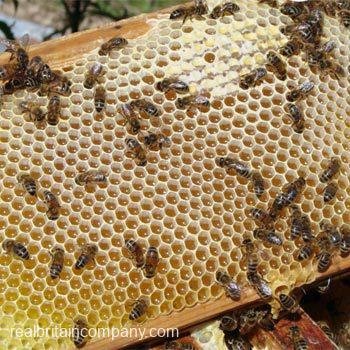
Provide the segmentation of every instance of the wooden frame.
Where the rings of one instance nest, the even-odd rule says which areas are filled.
[[[29,47],[30,56],[39,55],[54,69],[69,67],[83,55],[98,47],[105,41],[116,35],[131,39],[140,37],[146,34],[152,27],[148,21],[153,18],[162,17],[167,18],[171,9],[166,9],[159,12],[140,16],[107,25],[103,27],[89,30],[39,44]],[[148,321],[140,326],[147,329],[156,328],[160,325],[164,328],[178,328],[180,332],[218,316],[228,311],[244,307],[261,301],[257,294],[250,288],[243,289],[242,298],[238,301],[234,301],[224,296],[214,301],[210,301],[203,304],[199,304],[191,308],[187,308],[179,312],[175,312],[170,315],[162,316]],[[84,349],[89,350],[112,350],[121,349],[150,340],[150,338],[146,338],[142,340],[132,337],[130,338],[120,338],[113,341],[108,338],[88,343]],[[350,258],[336,258],[328,271],[322,274],[317,274],[318,278],[323,278],[343,272],[350,271]],[[0,64],[5,64],[8,60],[9,54],[3,54],[0,58]]]

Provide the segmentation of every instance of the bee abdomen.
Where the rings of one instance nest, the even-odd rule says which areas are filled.
[[[30,257],[29,253],[26,247],[24,246],[20,243],[15,243],[13,250],[14,254],[16,255],[20,258],[24,260],[28,260]]]
[[[294,343],[294,349],[297,350],[306,350],[308,349],[308,345],[306,341],[307,340],[301,339],[300,339],[295,342]]]
[[[331,263],[331,254],[326,251],[324,251],[320,253],[318,257],[318,262],[317,267],[319,272],[323,272],[327,270],[329,267]]]
[[[281,293],[279,296],[279,300],[282,307],[287,310],[293,312],[295,311],[297,307],[297,303],[295,299],[292,297],[288,295]]]
[[[343,237],[341,242],[340,249],[341,255],[348,255],[350,252],[350,236],[347,236]]]
[[[334,198],[336,194],[338,189],[336,184],[332,183],[331,183],[327,185],[324,190],[324,202],[329,202]]]
[[[77,269],[81,269],[86,266],[89,261],[90,260],[88,256],[83,254],[84,255],[79,256],[78,260],[76,261],[75,268]]]
[[[306,244],[300,249],[297,256],[297,260],[302,261],[309,259],[312,253],[312,249],[310,245],[308,244]]]
[[[50,275],[52,279],[54,279],[58,278],[61,272],[62,272],[63,266],[59,264],[55,263],[53,263],[50,268]]]
[[[27,192],[31,195],[35,196],[36,194],[36,185],[34,181],[33,182],[29,182],[24,185],[25,188]]]

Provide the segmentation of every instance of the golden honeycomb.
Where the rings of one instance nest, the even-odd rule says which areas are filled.
[[[292,22],[278,10],[256,2],[236,0],[241,10],[234,15],[215,20],[170,21],[166,13],[147,20],[150,30],[143,36],[129,40],[128,46],[107,56],[98,56],[98,47],[64,70],[73,83],[71,96],[63,98],[62,118],[57,126],[36,127],[21,114],[17,104],[31,94],[45,107],[48,98],[23,91],[3,97],[0,121],[0,243],[6,238],[15,238],[27,246],[33,259],[23,262],[1,252],[0,261],[0,340],[6,349],[66,349],[73,345],[67,338],[41,340],[8,336],[7,328],[48,327],[59,326],[67,329],[78,314],[86,318],[90,327],[107,328],[128,325],[129,301],[146,294],[151,302],[146,317],[153,318],[219,298],[225,291],[215,283],[215,271],[225,269],[242,285],[246,283],[240,246],[244,237],[251,237],[255,224],[247,214],[251,207],[266,208],[284,184],[305,173],[307,186],[300,201],[303,212],[310,216],[315,233],[321,220],[326,219],[339,226],[350,221],[350,190],[348,165],[350,161],[350,78],[334,79],[313,74],[299,55],[288,59],[288,79],[280,82],[270,72],[262,85],[245,91],[238,87],[239,76],[264,63],[267,50],[276,50],[288,40],[278,28]],[[142,130],[160,130],[171,138],[172,146],[159,152],[149,152],[147,167],[139,167],[124,154],[124,139],[128,134],[116,107],[140,96],[153,101],[163,112],[160,118],[142,119]],[[292,257],[298,247],[289,237],[287,216],[281,216],[275,227],[285,238],[282,246],[272,248],[261,244],[259,270],[275,290],[288,290],[315,279],[314,261],[298,262]],[[177,76],[189,85],[192,93],[204,93],[211,100],[211,108],[199,111],[175,109],[176,94],[156,92],[154,83],[168,76]],[[261,172],[268,185],[267,192],[258,201],[246,179],[229,175],[215,164],[215,157],[233,155]],[[286,92],[306,80],[312,80],[317,86],[302,104],[306,117],[306,129],[301,135],[294,132],[284,110]],[[18,172],[30,172],[42,189],[49,189],[59,197],[62,207],[58,221],[48,221],[42,200],[27,195],[15,180]],[[147,280],[121,247],[128,238],[136,239],[145,250],[151,245],[158,248],[161,258],[156,276]],[[107,107],[103,114],[94,113],[93,92],[83,87],[85,72],[97,60],[107,68],[102,82],[107,91]],[[332,155],[341,158],[343,165],[337,180],[339,189],[334,204],[324,205],[318,176]],[[325,17],[325,37],[336,41],[335,57],[348,72],[350,35],[335,19]],[[100,169],[108,173],[108,184],[96,187],[79,187],[73,181],[77,173],[89,169]],[[95,264],[79,272],[72,269],[80,246],[90,242],[97,243],[99,248]],[[56,245],[62,245],[66,252],[65,266],[60,278],[54,281],[49,277],[50,249]],[[221,2],[208,0],[210,10]]]

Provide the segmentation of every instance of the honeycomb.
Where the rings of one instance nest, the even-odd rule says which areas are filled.
[[[339,226],[350,221],[350,184],[348,166],[350,159],[350,78],[334,79],[313,74],[299,55],[288,58],[288,79],[280,82],[270,73],[261,85],[245,91],[238,87],[239,76],[264,63],[267,50],[276,50],[288,41],[280,32],[279,27],[292,21],[277,10],[266,5],[236,0],[241,9],[236,15],[214,20],[170,21],[166,13],[147,20],[150,30],[141,37],[130,40],[128,46],[107,56],[97,56],[98,47],[64,69],[72,84],[72,95],[62,98],[63,112],[58,126],[37,127],[20,113],[18,104],[29,95],[24,90],[3,98],[0,122],[0,243],[5,239],[14,238],[26,245],[33,259],[23,262],[0,253],[0,339],[5,349],[66,349],[72,347],[70,339],[33,339],[8,336],[7,327],[25,328],[58,326],[70,329],[77,314],[85,317],[90,327],[104,328],[128,325],[129,302],[147,294],[150,302],[146,317],[153,318],[219,298],[225,292],[215,281],[215,272],[220,269],[227,271],[242,285],[246,284],[240,246],[244,238],[251,237],[255,224],[248,214],[250,207],[266,208],[284,184],[305,173],[307,186],[300,201],[303,212],[310,216],[315,233],[321,220],[326,219]],[[315,261],[297,262],[293,256],[302,243],[289,240],[288,216],[281,216],[276,225],[276,231],[285,237],[281,247],[258,246],[261,259],[258,269],[275,291],[287,290],[315,279]],[[148,154],[148,166],[140,167],[124,154],[124,139],[128,134],[116,106],[144,96],[163,110],[161,118],[142,119],[142,130],[160,130],[173,141],[170,148]],[[176,75],[189,85],[191,93],[203,93],[210,99],[211,107],[203,110],[176,110],[175,105],[176,95],[171,92],[164,94],[155,90],[154,84],[163,78]],[[267,192],[258,200],[246,179],[229,175],[215,164],[215,157],[234,155],[262,174],[268,185]],[[286,92],[306,80],[312,80],[317,86],[301,104],[306,115],[306,128],[302,134],[294,133],[285,112]],[[58,221],[48,221],[42,200],[27,195],[16,181],[18,172],[30,172],[42,189],[49,189],[59,197],[62,207]],[[145,250],[150,246],[157,247],[161,258],[156,276],[148,280],[122,249],[125,239],[136,239]],[[102,62],[107,71],[102,80],[107,92],[106,112],[98,114],[94,111],[93,91],[83,88],[85,71],[96,61]],[[343,165],[337,180],[339,188],[335,202],[325,205],[318,176],[332,155],[341,158]],[[325,37],[336,41],[335,56],[343,67],[349,67],[349,31],[340,26],[337,20],[325,17]],[[89,169],[100,169],[108,174],[108,184],[95,187],[79,187],[73,181],[77,173]],[[99,246],[96,263],[79,272],[72,268],[82,245],[91,242]],[[66,252],[65,266],[59,280],[49,278],[50,249],[56,245],[63,246]],[[48,99],[31,94],[45,107]],[[211,0],[207,2],[211,9],[220,2]]]

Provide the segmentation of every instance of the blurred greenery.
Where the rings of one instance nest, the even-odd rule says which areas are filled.
[[[14,39],[14,35],[12,31],[11,26],[6,23],[7,22],[1,21],[0,22],[0,29],[7,39],[13,40]],[[18,6],[19,5],[18,0],[11,0],[12,4],[13,4],[15,13],[16,13]]]
[[[116,21],[143,13],[153,12],[165,7],[174,6],[190,0],[49,0],[49,2],[46,0],[0,0],[0,2],[12,3],[15,14],[18,8],[25,8],[31,4],[39,4],[43,9],[43,14],[47,10],[45,5],[50,4],[50,11],[58,11],[60,14],[64,10],[64,16],[61,21],[53,25],[56,29],[44,38],[44,41],[56,35],[62,35],[79,31],[84,20],[96,17],[101,17]],[[10,25],[0,20],[0,29],[8,39],[13,39],[13,34]]]
[[[145,13],[158,10],[158,9],[176,5],[186,2],[183,0],[104,0],[57,0],[55,1],[65,9],[65,19],[63,25],[47,36],[45,40],[57,34],[65,35],[68,31],[72,33],[78,31],[84,19],[90,16],[103,16],[115,21],[130,17],[141,13]]]

